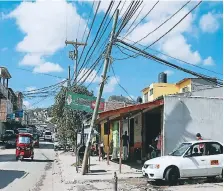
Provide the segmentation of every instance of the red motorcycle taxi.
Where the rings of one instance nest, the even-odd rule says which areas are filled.
[[[33,142],[33,138],[32,134],[28,133],[20,133],[17,135],[16,146],[16,160],[21,160],[21,161],[25,158],[31,158],[32,161],[34,157],[34,149]]]

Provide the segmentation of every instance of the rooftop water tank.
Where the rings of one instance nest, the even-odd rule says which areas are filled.
[[[161,72],[158,77],[158,82],[161,83],[167,83],[167,74],[163,72]]]

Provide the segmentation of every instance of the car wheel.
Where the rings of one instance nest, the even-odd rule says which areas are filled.
[[[156,184],[154,185],[161,186],[163,184],[163,180],[161,179],[156,179],[154,183]]]
[[[216,178],[216,176],[211,176],[206,178],[208,179],[207,180],[210,182],[215,182]]]
[[[176,168],[170,167],[172,168],[167,169],[165,176],[165,179],[167,183],[171,186],[176,185],[178,181],[179,177],[179,172],[177,168]]]

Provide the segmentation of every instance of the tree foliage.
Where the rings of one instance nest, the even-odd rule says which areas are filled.
[[[57,125],[57,133],[60,140],[64,142],[67,140],[71,141],[72,145],[76,145],[75,144],[77,138],[76,135],[76,131],[79,131],[82,126],[82,122],[85,117],[87,113],[83,111],[72,110],[68,108],[65,107],[66,95],[67,88],[66,87],[62,87],[60,91],[56,96],[55,98],[55,102],[52,108],[52,117],[53,117],[51,122]],[[69,91],[80,94],[83,94],[89,96],[93,96],[93,92],[89,92],[87,88],[84,86],[72,86]]]

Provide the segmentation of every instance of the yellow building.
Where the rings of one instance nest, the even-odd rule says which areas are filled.
[[[146,102],[152,101],[156,99],[161,96],[173,94],[188,92],[195,91],[202,89],[206,87],[212,87],[216,86],[216,79],[211,79],[215,81],[214,82],[206,80],[207,79],[197,78],[184,78],[184,79],[174,84],[166,83],[153,83],[149,86],[143,89],[142,92],[143,96],[143,100],[144,104]]]
[[[175,85],[177,84],[161,83],[152,83],[150,86],[142,90],[143,94],[143,100],[144,104],[146,102],[152,101],[161,96],[171,94],[179,93],[179,90],[177,86]]]

